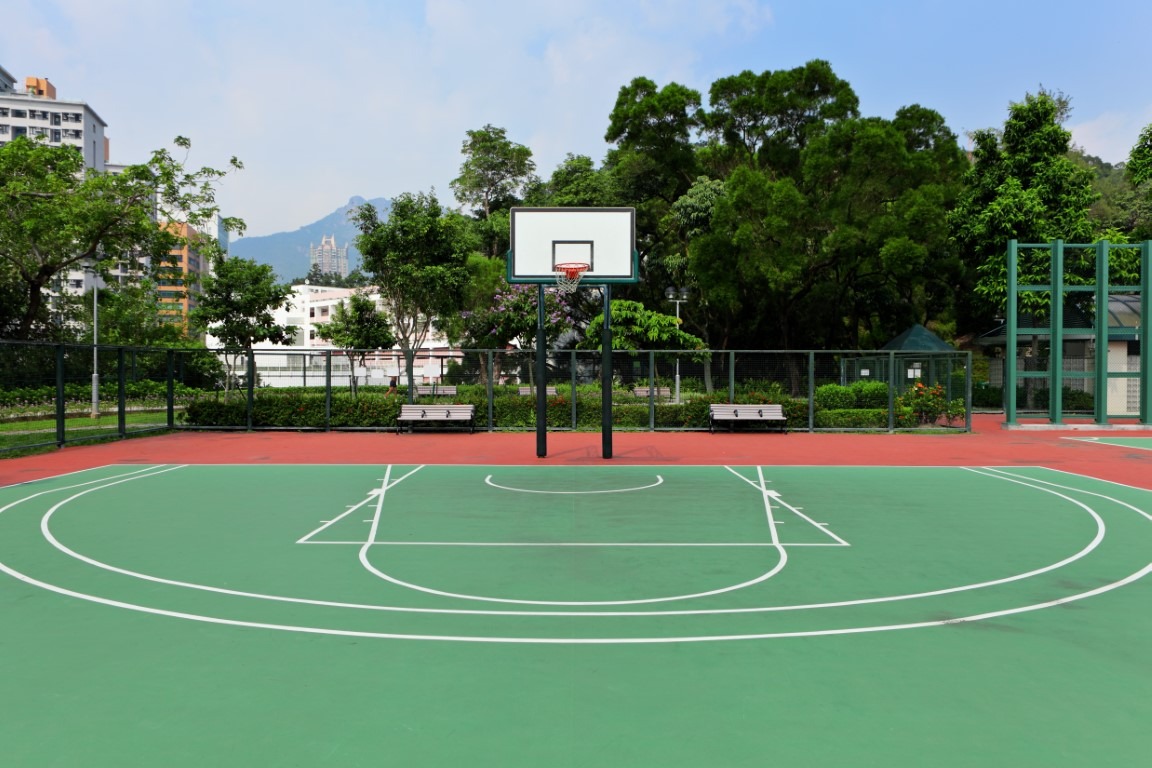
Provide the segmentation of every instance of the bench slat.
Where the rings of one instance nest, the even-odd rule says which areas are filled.
[[[408,404],[402,404],[400,412],[397,418],[397,432],[401,431],[403,422],[409,422],[410,430],[419,421],[431,421],[450,422],[457,421],[469,423],[470,430],[474,428],[475,407],[471,404],[434,405]]]
[[[777,426],[782,430],[786,431],[786,417],[780,404],[710,404],[710,430],[712,430],[717,422],[724,421],[730,422],[739,421],[756,421],[765,422],[772,426]]]

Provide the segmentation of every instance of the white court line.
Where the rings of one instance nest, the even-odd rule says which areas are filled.
[[[101,483],[114,484],[109,481],[138,479],[152,475],[146,473],[161,474],[160,470],[167,471],[166,465],[154,465],[113,476],[85,481],[80,483],[43,490],[10,503],[0,508],[0,514],[23,502],[45,495],[61,491],[71,490]],[[108,486],[104,484],[101,488]]]
[[[876,626],[757,634],[634,638],[558,638],[458,636],[369,632],[236,620],[158,609],[77,592],[28,577],[0,562],[0,570],[26,583],[66,596],[114,607],[150,614],[214,624],[322,635],[363,638],[484,643],[569,645],[650,644],[776,639],[858,634],[944,626],[1008,616],[1066,604],[1098,595],[1137,581],[1152,571],[1152,564],[1120,580],[1089,591],[1047,602],[998,611],[934,621]]]
[[[841,546],[851,546],[848,542],[830,531],[826,525],[818,523],[808,516],[802,513],[799,508],[785,502],[780,494],[776,492],[767,491],[761,465],[757,467],[761,485],[759,486],[755,483],[734,470],[730,465],[724,468],[740,479],[765,493],[774,494],[773,498],[783,506],[806,521],[813,527],[835,540]],[[786,544],[783,546],[798,546],[793,544]]]
[[[1003,579],[930,592],[818,604],[670,611],[551,611],[456,609],[443,609],[359,604],[335,601],[325,601],[240,591],[167,579],[125,570],[84,557],[55,541],[55,546],[66,554],[103,569],[131,576],[147,581],[220,594],[287,603],[402,613],[433,614],[563,617],[627,617],[719,615],[819,609],[912,599],[981,588],[1024,579],[1059,567],[1089,554],[1092,545],[1069,559],[1038,570]],[[311,633],[389,638],[460,640],[467,641],[471,638],[441,637],[355,632],[283,625],[270,625],[220,619],[192,614],[185,614],[110,600],[69,590],[30,577],[0,562],[0,569],[17,579],[48,590],[90,601],[143,612],[214,623],[268,628]],[[936,626],[991,617],[1056,605],[1060,600],[1001,612],[926,623],[765,635],[711,636],[692,638],[657,638],[650,642],[675,642],[679,640],[763,639],[792,636],[796,637]],[[1093,591],[1067,597],[1063,601],[1082,599],[1133,582],[1149,572],[1150,566],[1127,578]],[[545,639],[515,638],[505,642],[570,642],[565,639]],[[66,499],[49,510],[42,521],[42,531],[52,514],[70,499]],[[586,642],[637,642],[633,640],[600,639]],[[1047,492],[1053,492],[1022,481],[1020,485]],[[475,637],[474,641],[497,642],[501,639]],[[1106,500],[1122,504],[1119,500],[1104,496]],[[22,500],[28,500],[43,494],[37,493]]]
[[[650,604],[708,597],[742,589],[764,582],[779,573],[787,565],[787,551],[780,545],[772,515],[769,496],[762,486],[761,490],[772,540],[771,546],[777,550],[779,557],[775,566],[757,577],[743,582],[712,590],[696,593],[650,598],[607,601],[566,601],[502,598],[444,591],[402,580],[375,567],[368,559],[368,552],[375,538],[383,508],[383,491],[378,496],[378,502],[368,541],[363,544],[359,553],[359,559],[364,568],[377,577],[402,587],[443,597],[505,604],[526,605],[546,605],[562,607],[586,606],[590,607]]]
[[[492,482],[493,475],[488,475],[485,479],[486,484],[497,489],[523,493],[566,495],[600,494],[621,493],[645,490],[657,487],[664,482],[662,476],[656,474],[656,482],[649,485],[629,488],[596,490],[561,491],[555,490],[541,490],[517,488],[500,485]]]
[[[827,543],[783,543],[778,545],[768,542],[586,542],[473,542],[451,541],[390,541],[378,540],[371,542],[371,546],[416,546],[439,547],[621,547],[691,547],[774,548],[779,546],[788,547],[838,547],[842,545]],[[309,545],[348,545],[363,546],[365,541],[339,541],[326,540],[302,542]]]
[[[1070,436],[1065,436],[1060,439],[1066,440],[1082,442],[1119,449],[1148,451],[1152,451],[1152,445],[1127,445],[1108,442],[1109,440],[1142,439],[1149,441],[1147,432],[1142,433],[1137,431],[1133,431],[1123,435],[1119,434],[1106,436],[1076,437]]]
[[[310,542],[309,539],[334,524],[338,522],[353,512],[367,504],[377,496],[377,493],[381,493],[402,481],[421,469],[425,465],[420,465],[388,484],[377,492],[369,495],[364,500],[349,508],[345,512],[333,519],[326,522],[318,528],[307,534],[296,542],[297,544],[312,543],[323,543],[321,542]],[[388,470],[390,473],[391,467],[389,464]]]
[[[98,470],[126,466],[121,464],[109,464],[71,471],[36,479],[22,481],[5,485],[0,485],[0,490],[38,483],[43,483],[84,473],[91,472]],[[145,465],[143,469],[137,470],[132,470],[135,472],[146,471],[151,468],[163,465]],[[94,480],[89,482],[99,482],[99,480]]]
[[[1149,520],[1152,521],[1152,514],[1131,504],[1099,493],[1026,476],[993,467],[984,467],[983,469],[1008,477],[1017,478],[1049,486],[1109,500],[1128,508]]]

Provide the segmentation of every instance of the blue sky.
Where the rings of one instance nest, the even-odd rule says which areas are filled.
[[[1143,127],[1152,123],[1151,63],[1141,44],[1152,27],[1152,4],[1146,0],[950,2],[931,0],[423,0],[164,0],[7,0],[0,32],[0,65],[21,80],[30,74],[50,78],[61,98],[87,101],[109,125],[114,163],[138,162],[179,134],[194,141],[190,164],[222,166],[235,154],[247,168],[223,183],[220,196],[227,213],[246,219],[252,236],[294,229],[324,216],[353,196],[376,197],[435,188],[442,202],[455,205],[448,182],[458,174],[465,131],[489,124],[505,127],[511,139],[532,148],[540,175],[548,176],[569,151],[601,161],[608,147],[602,138],[618,91],[634,77],[643,75],[662,85],[675,80],[706,94],[713,80],[744,71],[786,70],[820,57],[854,87],[864,115],[890,117],[903,105],[918,104],[939,111],[956,134],[1003,125],[1009,103],[1043,87],[1072,97],[1069,127],[1078,146],[1110,162],[1124,161]]]

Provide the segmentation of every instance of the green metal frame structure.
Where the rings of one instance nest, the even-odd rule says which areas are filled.
[[[1022,379],[1047,379],[1049,390],[1048,420],[1054,424],[1063,423],[1063,388],[1066,380],[1093,377],[1095,386],[1094,421],[1101,425],[1109,424],[1107,391],[1110,379],[1139,378],[1139,423],[1145,425],[1152,424],[1152,350],[1147,332],[1152,300],[1152,241],[1135,244],[1113,244],[1105,240],[1092,244],[1066,244],[1062,239],[1040,244],[1021,243],[1009,239],[1007,255],[1006,355],[1005,388],[1005,420],[1008,425],[1017,425],[1017,384]],[[1106,311],[1110,294],[1139,294],[1141,311],[1140,325],[1137,332],[1140,358],[1140,372],[1108,371],[1109,330]],[[1069,329],[1064,326],[1064,306],[1067,293],[1093,292],[1096,310],[1093,327],[1095,346],[1094,370],[1091,374],[1064,372],[1064,340],[1068,333],[1083,333],[1083,329]],[[1109,281],[1109,252],[1121,249],[1140,249],[1140,285],[1112,285]],[[1050,277],[1048,283],[1020,285],[1019,280],[1019,249],[1040,249],[1049,251]],[[1028,292],[1049,292],[1051,296],[1048,326],[1020,329],[1019,297]],[[1064,271],[1066,249],[1095,250],[1095,281],[1091,284],[1066,284]],[[1047,371],[1020,371],[1017,352],[1021,338],[1030,339],[1037,336],[1048,337],[1050,348]]]

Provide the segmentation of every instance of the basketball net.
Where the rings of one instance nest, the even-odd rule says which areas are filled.
[[[576,290],[584,273],[589,269],[590,264],[579,262],[570,262],[566,263],[559,263],[554,266],[558,290],[562,293],[569,294]]]

